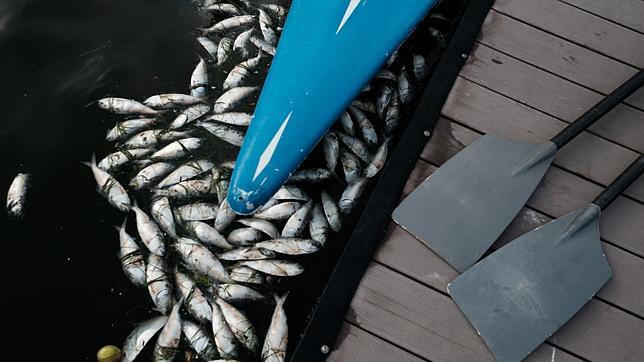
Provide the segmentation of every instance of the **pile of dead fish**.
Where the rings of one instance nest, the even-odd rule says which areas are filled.
[[[142,101],[111,97],[98,100],[98,107],[119,116],[116,125],[107,132],[106,140],[114,144],[115,152],[89,163],[100,193],[117,209],[135,216],[131,232],[125,220],[117,229],[120,241],[120,258],[125,274],[132,283],[148,290],[155,309],[164,314],[144,322],[132,331],[123,345],[124,360],[134,360],[144,347],[160,330],[153,353],[156,360],[171,360],[179,353],[194,353],[204,360],[261,359],[265,361],[284,361],[287,347],[287,324],[283,306],[287,293],[275,293],[276,281],[302,274],[305,265],[297,260],[303,255],[315,253],[324,246],[331,232],[340,232],[344,217],[354,211],[368,183],[384,165],[393,134],[414,98],[417,85],[427,74],[426,58],[413,54],[406,64],[413,64],[413,69],[382,70],[345,112],[311,157],[269,201],[251,217],[236,215],[227,204],[226,196],[236,151],[243,141],[245,128],[252,122],[252,110],[272,56],[287,12],[286,5],[247,1],[233,4],[207,1],[200,5],[214,17],[212,26],[204,29],[197,39],[204,51],[191,75],[187,93],[170,93],[154,95]],[[262,334],[244,312],[255,303],[271,303],[275,299],[273,316],[266,315],[267,332]],[[395,53],[387,67],[396,61]]]

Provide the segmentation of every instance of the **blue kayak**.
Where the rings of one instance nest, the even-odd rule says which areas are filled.
[[[270,199],[309,154],[364,85],[370,80],[436,1],[432,0],[404,0],[395,2],[384,0],[349,0],[327,1],[293,0],[278,47],[258,102],[252,122],[246,134],[232,176],[227,200],[233,210],[242,214],[251,213]]]

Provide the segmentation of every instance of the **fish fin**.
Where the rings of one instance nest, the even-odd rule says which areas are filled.
[[[128,217],[126,216],[124,220],[120,226],[116,225],[113,227],[119,232],[126,228],[126,224],[127,224]]]
[[[279,296],[276,294],[274,294],[274,298],[276,303],[278,306],[282,306],[285,302],[289,294],[289,291],[287,291],[287,292],[280,296]]]

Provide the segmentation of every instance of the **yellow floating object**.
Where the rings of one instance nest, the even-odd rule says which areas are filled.
[[[121,359],[122,355],[120,348],[113,345],[107,345],[100,348],[97,353],[97,362],[117,362]]]

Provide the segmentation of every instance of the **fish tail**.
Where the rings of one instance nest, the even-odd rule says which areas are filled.
[[[128,219],[128,217],[127,214],[124,220],[120,226],[114,226],[116,230],[120,232],[122,230],[126,228],[127,221]]]
[[[90,161],[81,162],[82,164],[87,166],[91,168],[95,166],[96,166],[96,157],[94,152],[93,151]]]
[[[278,306],[282,306],[285,302],[289,294],[288,290],[287,292],[280,296],[279,297],[276,293],[274,296],[275,301]]]

